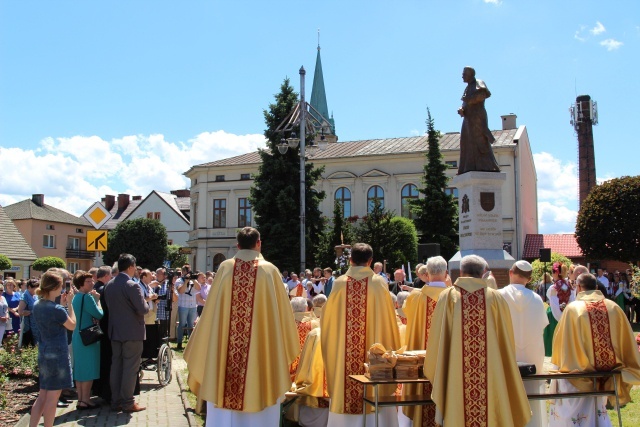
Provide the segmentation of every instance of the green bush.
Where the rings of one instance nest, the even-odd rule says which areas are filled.
[[[14,334],[7,339],[4,344],[4,350],[0,350],[0,376],[5,375],[9,377],[38,377],[38,349],[35,347],[28,347],[18,348],[18,335]]]
[[[44,272],[51,268],[66,268],[65,261],[58,257],[49,256],[47,257],[42,257],[35,260],[32,266],[33,270]]]
[[[0,254],[0,270],[7,270],[11,268],[12,267],[12,263],[10,259],[5,255],[4,254]]]

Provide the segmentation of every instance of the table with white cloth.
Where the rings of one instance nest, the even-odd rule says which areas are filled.
[[[622,427],[619,400],[617,389],[617,383],[620,372],[616,371],[602,371],[597,372],[557,373],[546,372],[539,374],[522,377],[523,381],[545,380],[552,379],[582,379],[587,378],[593,380],[593,391],[578,391],[566,393],[527,394],[529,400],[563,399],[605,396],[615,396],[619,426]],[[363,418],[366,413],[366,405],[373,406],[376,416],[376,426],[378,426],[378,416],[379,408],[393,406],[419,406],[434,403],[429,397],[417,395],[399,396],[378,396],[378,385],[391,384],[424,383],[430,382],[427,378],[407,379],[387,379],[373,380],[363,375],[349,375],[350,379],[363,384]],[[598,390],[597,379],[605,379],[613,378],[613,390]],[[369,385],[374,388],[373,398],[366,396],[366,389]]]

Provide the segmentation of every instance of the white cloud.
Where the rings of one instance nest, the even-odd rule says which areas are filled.
[[[600,45],[606,47],[608,51],[611,51],[619,49],[623,44],[623,42],[610,38],[604,40],[600,42]]]
[[[587,37],[583,36],[583,34],[587,27],[583,25],[574,33],[574,38],[582,42],[586,41]]]
[[[189,187],[189,181],[182,174],[192,166],[254,151],[265,146],[265,137],[260,134],[234,135],[221,130],[213,132],[204,132],[185,142],[168,142],[162,134],[144,135],[130,135],[108,141],[96,136],[76,136],[69,138],[46,138],[40,142],[39,147],[33,150],[17,148],[0,147],[0,167],[3,171],[0,183],[0,205],[5,206],[29,198],[34,194],[45,194],[45,203],[79,216],[93,203],[108,194],[124,193],[146,196],[153,190],[167,191]]]
[[[409,135],[412,136],[419,136],[424,134],[424,132],[422,132],[416,129],[412,129],[409,131]]]
[[[596,35],[596,36],[606,32],[606,30],[604,26],[601,22],[597,21],[596,24],[596,26],[591,29],[590,30],[591,34]]]
[[[538,203],[538,212],[539,232],[542,234],[554,234],[559,233],[564,234],[568,233],[570,234],[575,232],[575,226],[577,215],[577,211],[568,207],[562,206],[558,206],[551,202],[547,201],[542,201]]]
[[[544,234],[557,233],[573,233],[575,229],[575,223],[577,214],[578,194],[578,186],[577,165],[572,162],[563,162],[549,153],[544,152],[533,154],[538,182],[538,212],[539,232]]]
[[[486,3],[497,5],[500,5],[502,2],[502,0],[482,0]]]

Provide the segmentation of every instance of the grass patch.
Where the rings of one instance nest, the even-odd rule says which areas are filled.
[[[640,426],[640,387],[636,386],[631,390],[632,402],[628,403],[625,407],[621,408],[621,417],[623,422],[623,426],[634,427]],[[608,410],[608,412],[612,425],[617,426],[618,422],[617,412],[614,408],[613,410]]]

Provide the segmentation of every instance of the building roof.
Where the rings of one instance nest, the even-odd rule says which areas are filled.
[[[38,258],[21,233],[13,223],[2,206],[0,206],[0,254],[6,255],[10,260],[34,260]]]
[[[174,195],[170,193],[165,193],[153,190],[152,194],[154,192],[172,208],[176,213],[180,217],[188,223],[189,223],[189,219],[184,214],[177,201],[178,198]],[[190,198],[183,197],[179,199],[186,199],[190,202]]]
[[[563,255],[569,258],[579,258],[584,256],[577,242],[574,234],[527,234],[525,240],[522,258],[527,259],[532,259],[539,258],[539,250],[542,248],[550,248],[552,252],[555,252]]]
[[[141,202],[143,200],[130,200],[127,206],[123,209],[119,209],[117,199],[115,204],[112,208],[110,212],[112,216],[105,224],[102,229],[112,230],[121,222],[125,220]]]
[[[312,156],[307,156],[311,160],[325,160],[350,157],[373,156],[384,156],[392,154],[405,154],[418,153],[425,154],[428,150],[428,138],[426,134],[421,136],[351,141],[329,144],[327,149],[323,151],[319,150]],[[200,167],[225,166],[255,164],[261,163],[261,159],[257,151],[233,157],[193,166]],[[515,146],[514,138],[518,129],[491,131],[496,140],[493,147],[502,147]],[[442,135],[439,141],[440,149],[444,151],[455,151],[460,149],[460,133],[448,133]]]
[[[77,225],[86,227],[91,225],[85,218],[78,217],[54,207],[46,204],[40,205],[34,203],[32,199],[27,199],[5,207],[6,214],[13,220],[27,220],[29,219]]]
[[[331,122],[331,132],[335,135],[335,124],[333,118],[329,119],[329,114],[324,82],[320,52],[320,47],[318,44],[317,55],[310,101],[310,105],[323,117],[315,117],[319,120],[325,118]],[[310,113],[314,115],[316,115],[312,112]]]

